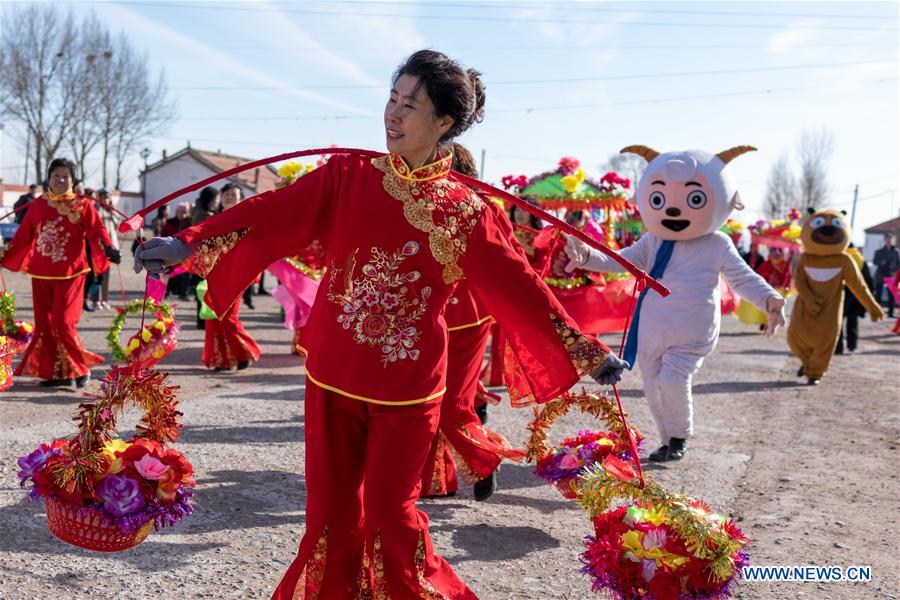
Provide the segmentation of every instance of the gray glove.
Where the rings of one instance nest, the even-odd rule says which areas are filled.
[[[620,382],[623,376],[624,370],[629,367],[628,363],[617,356],[613,353],[610,353],[606,360],[594,371],[590,375],[596,382],[605,385],[614,385]]]
[[[174,237],[154,237],[137,248],[134,258],[134,269],[137,274],[143,269],[153,274],[162,272],[166,267],[179,264],[191,256],[191,249],[179,239]]]

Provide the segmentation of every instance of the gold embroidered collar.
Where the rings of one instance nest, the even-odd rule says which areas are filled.
[[[428,181],[445,175],[450,172],[453,158],[452,152],[447,151],[445,155],[440,157],[436,161],[416,169],[412,169],[401,155],[389,154],[389,163],[394,173],[402,179],[417,182]]]
[[[49,205],[57,211],[61,215],[66,217],[72,223],[78,223],[81,217],[80,202],[80,198],[70,187],[66,192],[59,194],[55,194],[49,190],[44,194],[47,199]]]

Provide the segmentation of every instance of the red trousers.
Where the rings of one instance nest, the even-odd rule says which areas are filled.
[[[351,399],[307,382],[305,403],[306,485],[306,530],[297,555],[272,596],[273,600],[339,600],[361,598],[476,600],[445,560],[433,553],[426,515],[415,508],[422,469],[438,424],[440,400],[403,406],[377,404]]]
[[[202,361],[208,368],[219,367],[228,369],[242,361],[255,361],[259,359],[260,349],[258,345],[246,330],[239,318],[240,299],[231,306],[221,319],[210,319],[206,321],[205,334],[205,342],[202,355]]]
[[[486,348],[491,332],[491,323],[484,323],[478,326],[451,331],[448,342],[447,388],[441,403],[439,429],[432,444],[422,475],[421,496],[444,495],[458,490],[457,471],[460,471],[466,483],[472,484],[488,476],[497,468],[504,457],[519,460],[523,457],[522,453],[513,449],[503,436],[484,427],[474,411],[480,373]]]
[[[485,385],[490,386],[501,386],[504,384],[503,379],[503,356],[504,336],[498,325],[494,324],[491,328],[491,332],[492,340],[489,361],[482,371],[482,380]]]
[[[102,357],[86,350],[83,346],[77,332],[77,326],[83,310],[85,277],[78,276],[68,279],[48,279],[32,278],[32,284],[35,328],[33,338],[25,351],[21,362],[14,374],[40,377],[45,380],[75,378],[87,374],[92,366],[104,362]]]

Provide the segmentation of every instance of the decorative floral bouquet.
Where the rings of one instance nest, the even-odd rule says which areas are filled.
[[[672,600],[728,597],[735,572],[747,563],[747,555],[737,549],[722,579],[714,571],[709,558],[698,558],[690,548],[690,541],[681,535],[672,519],[660,510],[642,508],[636,504],[619,507],[601,514],[594,519],[595,534],[588,537],[585,543],[587,550],[580,556],[584,565],[582,571],[592,579],[595,592],[607,588],[619,599],[650,598],[657,600]],[[737,546],[747,542],[741,532],[732,522],[712,513],[700,501],[693,501],[686,509],[693,511],[710,526],[722,531]]]
[[[15,298],[13,293],[4,290],[0,295],[0,391],[7,389],[13,385],[13,373],[12,362],[17,354],[23,352],[32,339],[34,332],[34,327],[29,321],[15,320]]]
[[[556,487],[566,498],[573,499],[577,497],[577,486],[579,475],[585,467],[602,461],[611,454],[627,454],[627,445],[618,440],[616,434],[608,432],[594,432],[586,429],[580,431],[576,437],[568,438],[538,459],[535,473]]]
[[[544,404],[528,427],[532,433],[526,448],[529,459],[537,463],[535,474],[552,484],[568,499],[578,498],[578,485],[585,468],[601,463],[610,455],[628,461],[632,455],[627,433],[621,421],[616,403],[606,396],[583,392],[579,394],[568,395]],[[573,406],[583,412],[599,418],[609,430],[596,432],[585,429],[580,431],[576,437],[565,439],[561,444],[551,447],[548,441],[548,430],[553,423]],[[632,435],[636,441],[635,449],[639,448],[644,436],[635,428],[631,427]]]
[[[180,325],[174,318],[174,309],[166,303],[159,303],[151,298],[133,300],[120,310],[113,320],[107,338],[114,362],[121,364],[128,364],[140,357],[145,366],[153,366],[174,350],[178,343],[177,336]],[[146,312],[156,317],[154,321],[129,339],[125,347],[121,346],[120,337],[127,316],[140,314],[146,307]]]
[[[712,512],[706,504],[682,494],[669,492],[651,480],[639,482],[630,464],[609,456],[603,463],[592,466],[581,476],[578,501],[593,517],[594,534],[585,539],[586,551],[582,554],[583,572],[591,577],[595,592],[606,588],[616,598],[624,600],[643,598],[658,600],[721,599],[731,595],[731,587],[742,567],[749,563],[748,555],[743,549],[748,540],[732,521]]]
[[[153,371],[137,371],[134,367],[113,367],[101,384],[100,394],[85,396],[95,401],[81,404],[76,419],[80,421],[79,433],[74,437],[40,445],[34,451],[18,460],[20,485],[31,483],[31,499],[44,498],[49,530],[59,539],[82,548],[101,551],[119,551],[142,542],[152,530],[172,525],[192,512],[191,499],[195,483],[192,464],[178,451],[167,444],[178,438],[180,428],[175,393],[177,386],[166,385],[167,375]],[[145,409],[136,435],[128,442],[116,437],[116,415],[129,400]]]

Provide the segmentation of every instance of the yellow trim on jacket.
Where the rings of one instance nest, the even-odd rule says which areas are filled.
[[[80,272],[65,276],[50,276],[38,275],[30,273],[26,271],[25,273],[29,276],[36,279],[51,280],[62,280],[71,279],[85,274],[91,271],[89,267]]]
[[[439,391],[432,394],[427,397],[418,399],[401,401],[388,401],[371,398],[351,393],[329,385],[319,381],[311,374],[308,368],[305,368],[307,378],[317,386],[323,389],[334,392],[349,398],[375,404],[390,406],[403,406],[424,403],[438,398],[444,395],[446,391],[446,387]],[[306,356],[309,357],[309,351],[304,347],[297,344],[297,348]]]
[[[478,326],[494,318],[490,315],[488,315],[475,322],[470,323],[451,327],[447,328],[448,332],[451,332],[474,327]]]

